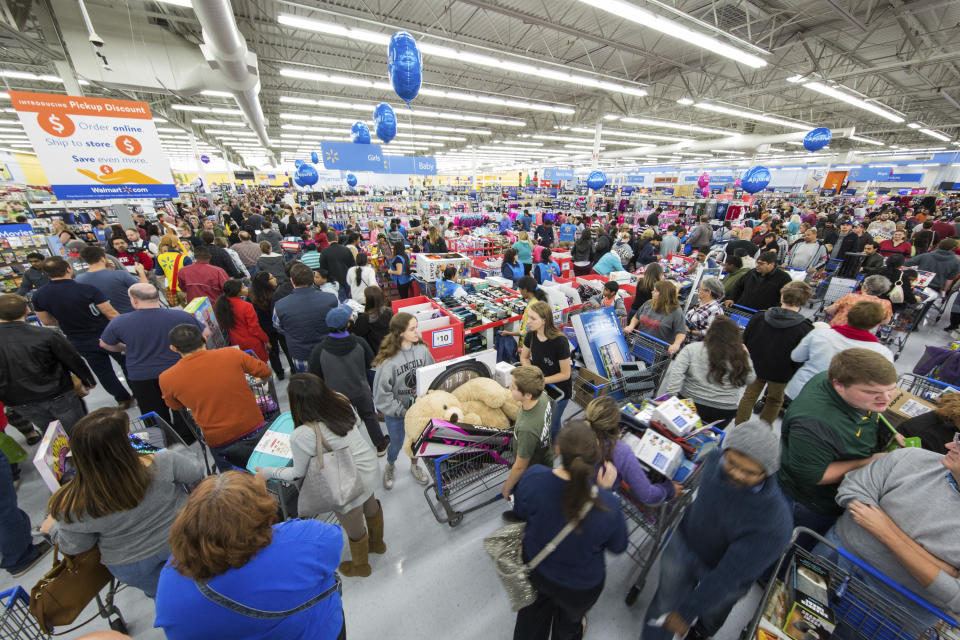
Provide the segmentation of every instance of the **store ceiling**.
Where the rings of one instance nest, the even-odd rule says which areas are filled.
[[[589,165],[594,127],[600,118],[605,129],[601,153],[629,148],[630,143],[666,144],[654,136],[700,139],[727,136],[702,130],[775,135],[824,126],[834,129],[856,127],[856,135],[888,145],[884,147],[846,140],[834,142],[834,151],[949,146],[960,137],[960,3],[955,0],[718,0],[632,0],[625,7],[617,0],[344,0],[336,2],[292,2],[272,0],[233,0],[237,25],[259,62],[260,97],[274,156],[286,166],[325,139],[348,139],[350,122],[360,118],[372,126],[373,105],[388,100],[397,112],[400,136],[387,148],[445,158],[440,167],[471,166],[474,155],[482,166],[495,167],[522,161]],[[168,122],[162,125],[171,155],[192,156],[179,126],[194,117],[212,122],[193,124],[207,150],[233,149],[244,154],[248,164],[272,165],[254,135],[237,114],[178,110],[174,104],[236,110],[233,98],[214,95],[165,95],[152,90],[106,88],[93,76],[83,93],[144,99]],[[75,22],[75,15],[54,7],[54,21],[45,21],[47,1],[1,0],[0,10],[0,70],[56,77],[71,69],[59,36]],[[136,37],[134,25],[149,23],[195,46],[203,40],[199,22],[188,2],[87,1],[97,29],[97,12],[107,8],[130,22],[129,41]],[[411,112],[386,88],[386,46],[380,41],[400,28],[412,32],[423,46],[424,88]],[[2,76],[8,88],[60,92],[64,85],[55,81]],[[104,37],[106,55],[123,56],[123,37]],[[864,105],[850,104],[809,87],[826,85]],[[166,64],[163,54],[143,60],[144,68]],[[647,25],[662,19],[676,38]],[[700,47],[690,42],[701,35],[714,39]],[[639,154],[619,162],[628,166],[646,158]],[[636,7],[650,14],[629,19]],[[945,142],[920,130],[948,137]]]

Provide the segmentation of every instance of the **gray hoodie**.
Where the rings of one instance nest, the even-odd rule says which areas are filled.
[[[383,362],[377,367],[374,380],[374,402],[377,409],[387,416],[403,417],[416,398],[416,369],[434,363],[434,359],[425,344],[421,342],[406,350],[401,350],[391,358]]]

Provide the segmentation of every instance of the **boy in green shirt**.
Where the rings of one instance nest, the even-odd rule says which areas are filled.
[[[550,444],[550,433],[551,415],[549,397],[544,392],[544,375],[538,367],[531,365],[524,365],[513,369],[512,374],[511,395],[522,405],[515,422],[513,444],[515,461],[503,486],[502,493],[504,499],[509,501],[512,490],[519,481],[520,477],[530,465],[538,464],[553,468],[553,451]],[[512,511],[506,511],[503,517],[510,521],[518,520]]]

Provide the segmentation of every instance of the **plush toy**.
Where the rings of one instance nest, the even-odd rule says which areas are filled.
[[[450,393],[439,390],[431,390],[422,397],[418,398],[405,414],[404,424],[406,437],[403,447],[404,452],[412,457],[412,443],[423,431],[431,419],[442,419],[451,422],[463,422],[473,424],[482,424],[480,416],[473,413],[466,412],[457,397]]]
[[[475,424],[483,426],[507,430],[516,419],[520,408],[519,403],[512,398],[510,391],[492,379],[484,377],[478,377],[470,380],[454,390],[453,394],[458,400],[464,411],[478,415],[479,419]]]

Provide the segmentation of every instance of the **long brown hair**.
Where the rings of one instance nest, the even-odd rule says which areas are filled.
[[[352,405],[346,397],[331,390],[319,376],[311,373],[303,372],[291,375],[287,389],[291,413],[294,424],[298,426],[321,422],[338,436],[344,436],[355,426],[356,418]]]
[[[377,366],[395,356],[401,349],[401,336],[406,330],[411,320],[416,319],[412,314],[405,312],[399,312],[391,318],[389,325],[389,332],[383,339],[379,351],[373,361],[371,366]],[[422,340],[418,337],[416,344],[423,344]]]
[[[651,300],[652,307],[657,313],[664,314],[669,314],[680,308],[677,289],[671,281],[665,280],[660,280],[654,285],[654,289],[659,293],[658,297]]]
[[[716,384],[723,384],[726,376],[727,383],[735,387],[739,387],[745,385],[751,370],[750,356],[744,348],[740,328],[733,320],[721,315],[715,318],[708,329],[704,341],[708,357],[709,365],[707,379]]]
[[[548,340],[564,336],[563,332],[556,327],[554,323],[552,310],[548,303],[540,300],[535,300],[529,304],[528,309],[534,312],[543,320],[544,326],[543,328],[545,336]]]
[[[595,507],[603,509],[603,505],[591,497],[592,481],[596,473],[596,466],[601,460],[598,438],[588,423],[582,420],[571,420],[565,424],[556,439],[556,445],[559,449],[563,468],[571,476],[564,490],[562,501],[562,511],[567,522],[575,521],[579,516],[581,510],[586,503],[592,501]]]
[[[48,502],[48,512],[55,518],[69,523],[84,518],[99,518],[114,513],[131,510],[139,505],[145,496],[152,478],[152,471],[145,466],[131,445],[129,438],[129,420],[126,413],[116,407],[97,409],[78,421],[70,431],[70,445],[76,476],[52,494]]]
[[[170,533],[170,543],[175,569],[183,576],[198,580],[208,580],[231,569],[239,569],[248,563],[253,556],[272,542],[272,526],[277,520],[277,501],[266,491],[265,482],[257,475],[236,470],[205,478],[195,489],[172,525]]]
[[[379,286],[371,285],[364,289],[365,306],[363,311],[368,315],[369,319],[374,321],[379,318],[385,308],[385,303],[383,291]]]
[[[645,268],[643,277],[640,283],[638,284],[637,289],[652,293],[654,286],[663,279],[663,268],[657,263],[651,263]]]
[[[586,421],[593,430],[599,442],[601,456],[604,461],[611,461],[614,447],[620,438],[619,422],[620,418],[620,409],[616,401],[611,396],[599,396],[590,401],[585,411]]]

